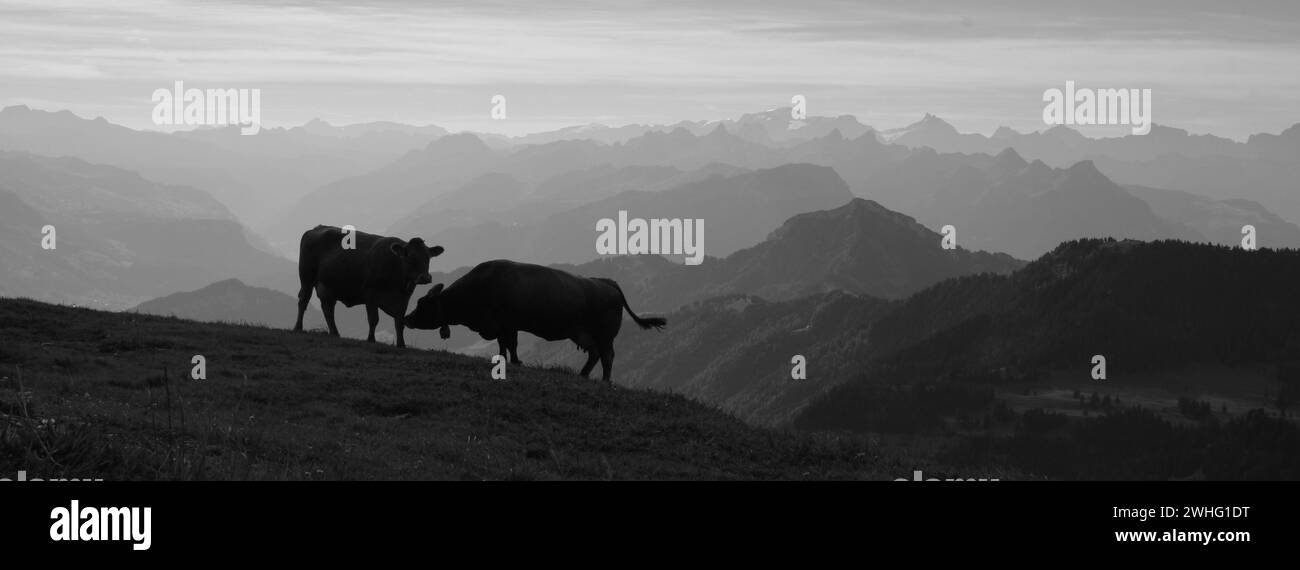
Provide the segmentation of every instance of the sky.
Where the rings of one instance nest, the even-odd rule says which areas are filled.
[[[0,106],[20,105],[105,119],[134,128],[153,128],[151,93],[180,79],[188,88],[260,88],[263,126],[296,126],[316,117],[337,125],[380,120],[516,135],[580,124],[672,123],[682,120],[722,119],[788,105],[795,94],[806,97],[809,116],[853,115],[879,129],[898,128],[932,112],[964,131],[989,134],[1002,124],[1023,131],[1042,130],[1043,92],[1072,80],[1082,87],[1153,90],[1153,122],[1242,140],[1253,132],[1279,132],[1300,120],[1300,3],[1293,0],[1249,2],[1102,0],[1087,2],[916,0],[902,2],[836,1],[539,1],[209,2],[171,0],[71,1],[0,0]],[[493,120],[491,98],[506,96],[506,119]]]

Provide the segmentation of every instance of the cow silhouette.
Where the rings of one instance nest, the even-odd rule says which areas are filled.
[[[514,364],[520,363],[517,353],[517,335],[520,330],[550,341],[569,339],[589,355],[581,373],[586,378],[598,359],[602,366],[602,379],[609,384],[614,356],[613,341],[620,329],[624,309],[642,329],[665,327],[666,319],[656,317],[641,318],[632,311],[619,285],[611,279],[579,277],[557,269],[505,260],[483,262],[447,287],[437,284],[418,300],[416,307],[405,319],[406,326],[417,329],[439,329],[443,339],[450,337],[449,325],[465,325],[486,340],[498,340],[500,355],[509,357]]]
[[[334,311],[336,302],[341,302],[347,307],[365,304],[369,328],[367,341],[374,342],[380,309],[394,319],[397,346],[405,347],[403,319],[409,300],[417,284],[430,284],[429,261],[444,251],[441,246],[427,247],[420,237],[408,241],[356,231],[351,237],[355,248],[344,249],[345,231],[338,227],[319,225],[304,233],[300,242],[298,312],[294,331],[302,331],[303,317],[314,289],[320,300],[323,313],[331,335],[339,336]]]

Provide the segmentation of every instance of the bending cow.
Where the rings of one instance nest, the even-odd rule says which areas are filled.
[[[334,314],[335,302],[342,302],[347,308],[365,303],[369,329],[367,341],[373,342],[380,308],[395,320],[396,346],[404,347],[403,317],[416,284],[430,284],[429,261],[444,251],[441,246],[427,247],[421,238],[413,238],[409,243],[397,238],[380,236],[356,231],[349,240],[350,250],[343,247],[344,231],[337,227],[320,225],[302,234],[300,245],[299,269],[300,285],[297,320],[294,329],[301,332],[303,318],[314,288],[320,300],[323,313],[331,335],[339,336]]]
[[[602,379],[609,383],[614,354],[613,341],[620,329],[624,309],[642,329],[665,327],[666,320],[658,317],[644,318],[637,316],[629,306],[620,287],[612,279],[579,277],[557,269],[505,260],[483,262],[444,289],[442,284],[436,285],[418,301],[416,307],[406,318],[406,326],[418,329],[439,329],[443,339],[450,337],[449,325],[465,325],[486,340],[498,340],[501,356],[509,354],[512,364],[520,364],[517,354],[517,332],[524,331],[549,341],[569,339],[589,355],[581,373],[586,378],[599,358],[602,366]]]

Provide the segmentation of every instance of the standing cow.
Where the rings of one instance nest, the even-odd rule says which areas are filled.
[[[624,309],[642,329],[665,327],[666,320],[658,317],[640,318],[631,310],[618,283],[610,279],[579,277],[557,269],[506,260],[495,260],[482,263],[444,289],[442,284],[436,285],[417,302],[417,306],[406,318],[406,326],[418,329],[439,329],[443,339],[450,337],[449,325],[465,325],[486,340],[498,339],[501,356],[509,354],[512,364],[520,364],[517,354],[517,333],[524,331],[549,341],[570,339],[589,355],[581,373],[586,378],[599,358],[602,365],[602,379],[609,383],[614,354],[613,341],[620,329]]]
[[[331,335],[339,336],[334,315],[335,302],[342,302],[347,308],[365,303],[369,328],[367,341],[374,342],[379,308],[395,319],[396,346],[405,347],[403,317],[416,284],[430,284],[429,263],[431,258],[440,255],[444,250],[441,246],[427,247],[421,238],[413,238],[409,243],[393,237],[386,237],[355,231],[349,240],[354,249],[343,248],[344,230],[337,227],[319,225],[303,234],[300,243],[299,272],[301,288],[298,297],[298,315],[294,330],[301,331],[303,318],[314,288],[320,300],[323,313]]]

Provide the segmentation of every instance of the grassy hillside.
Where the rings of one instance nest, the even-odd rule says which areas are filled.
[[[88,310],[24,300],[0,299],[0,473],[8,477],[23,469],[32,477],[130,479],[887,479],[925,466],[886,460],[862,439],[761,430],[682,396],[612,387],[558,369],[511,368],[508,381],[491,380],[489,361],[437,351],[425,351],[249,326],[199,323],[172,318]],[[207,380],[190,380],[191,358],[198,353],[206,358]]]

